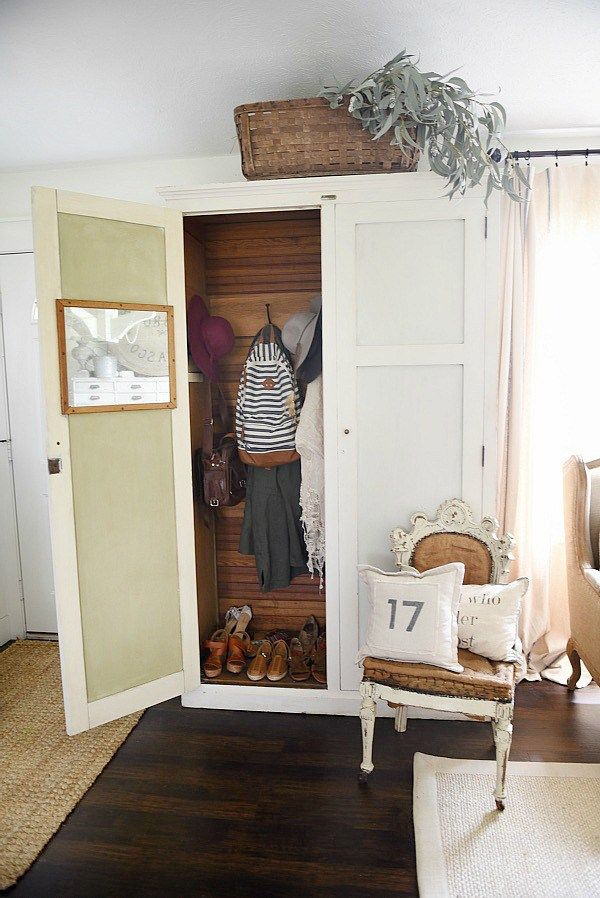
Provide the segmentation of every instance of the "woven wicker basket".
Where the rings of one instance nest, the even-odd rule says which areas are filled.
[[[324,98],[302,99],[264,102],[239,106],[233,111],[241,150],[243,175],[249,180],[352,174],[414,171],[418,163],[419,151],[407,146],[405,155],[396,147],[391,146],[388,135],[376,141],[343,106],[333,110]],[[414,139],[414,129],[409,127],[409,132]]]

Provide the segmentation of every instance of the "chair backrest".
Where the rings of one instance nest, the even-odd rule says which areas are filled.
[[[597,570],[600,568],[599,557],[600,517],[600,460],[586,462],[579,456],[574,455],[564,463],[564,491],[565,539],[568,566],[572,564],[576,568],[585,565]]]
[[[452,499],[442,503],[438,509],[436,518],[430,521],[424,513],[414,514],[411,519],[412,528],[409,532],[397,527],[391,534],[391,551],[395,554],[397,567],[412,567],[421,572],[451,562],[463,562],[465,566],[464,584],[508,583],[514,538],[509,534],[498,536],[498,521],[491,517],[484,517],[480,523],[475,523],[470,505],[460,499]]]

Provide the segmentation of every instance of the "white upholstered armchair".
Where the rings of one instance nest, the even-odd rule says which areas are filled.
[[[571,631],[567,652],[573,668],[573,672],[568,684],[569,689],[574,690],[581,673],[581,659],[585,664],[593,678],[600,684],[600,459],[586,463],[578,456],[573,456],[564,464],[564,507],[567,574]]]

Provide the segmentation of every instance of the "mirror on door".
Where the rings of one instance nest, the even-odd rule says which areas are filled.
[[[176,403],[174,355],[173,308],[169,306],[58,299],[57,305],[62,414],[127,410],[135,408],[174,408]]]

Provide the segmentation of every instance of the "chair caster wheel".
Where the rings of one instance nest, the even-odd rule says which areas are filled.
[[[361,770],[358,775],[358,780],[359,784],[364,784],[366,783],[369,776],[369,772],[367,771]]]
[[[502,799],[495,799],[496,807],[498,811],[504,811],[505,809],[505,801]]]

